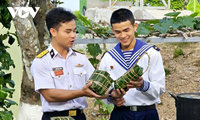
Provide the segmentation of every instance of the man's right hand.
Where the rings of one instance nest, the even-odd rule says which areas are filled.
[[[84,96],[89,97],[101,98],[102,96],[95,93],[89,88],[92,84],[92,82],[91,82],[87,84],[86,84],[82,89]]]

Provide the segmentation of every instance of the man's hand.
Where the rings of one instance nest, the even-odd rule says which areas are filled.
[[[89,83],[82,88],[82,93],[83,91],[84,96],[89,97],[101,98],[102,96],[95,93],[89,88],[92,84],[92,82]]]
[[[129,81],[129,83],[127,85],[128,88],[142,88],[143,84],[143,77],[139,77],[137,81]]]
[[[115,89],[112,91],[111,96],[114,98],[122,98],[126,93],[126,91],[125,90],[121,88],[120,90],[118,89],[115,90]],[[120,91],[121,89],[121,93]]]
[[[114,104],[118,106],[118,107],[122,106],[125,101],[123,97],[121,98],[116,98],[112,100]]]
[[[115,89],[112,91],[111,96],[114,98],[112,100],[114,104],[118,106],[118,107],[123,105],[123,104],[125,101],[123,97],[126,93],[126,91],[125,90],[121,88],[120,90],[118,89],[115,90]]]

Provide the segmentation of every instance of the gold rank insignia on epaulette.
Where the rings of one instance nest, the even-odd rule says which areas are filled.
[[[37,58],[41,58],[50,51],[46,50],[44,50],[44,51],[40,53],[40,54],[35,57]]]
[[[155,45],[153,45],[153,47],[155,50],[160,51],[160,49]]]

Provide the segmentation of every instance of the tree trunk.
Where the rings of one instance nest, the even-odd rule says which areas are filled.
[[[29,3],[28,4],[26,0],[9,0],[10,7],[28,7],[29,5],[34,8],[36,7],[40,7],[39,11],[38,12],[35,17],[34,22],[33,19],[30,15],[26,18],[20,18],[17,13],[14,19],[13,17],[13,19],[14,25],[17,33],[19,42],[21,49],[23,64],[23,74],[22,78],[21,91],[20,106],[17,120],[41,120],[42,113],[41,110],[41,103],[39,94],[34,91],[34,83],[33,78],[31,74],[30,68],[33,60],[40,52],[46,48],[44,40],[44,36],[48,36],[48,32],[45,32],[46,29],[44,28],[45,24],[45,18],[47,10],[51,8],[51,6],[47,7],[47,6],[51,4],[45,0],[28,1],[31,3]],[[46,8],[43,7],[45,6]],[[38,35],[39,32],[39,37]]]
[[[38,37],[40,45],[40,50],[42,51],[46,49],[47,49],[48,45],[50,41],[49,41],[50,39],[48,30],[45,24],[45,19],[47,11],[53,7],[53,5],[49,2],[51,1],[43,0],[31,0],[31,2],[29,6],[32,6],[34,8],[40,6],[44,6],[40,8],[40,9],[33,20],[36,28],[38,32]],[[47,7],[44,7],[45,6]],[[46,43],[48,44],[45,44]]]

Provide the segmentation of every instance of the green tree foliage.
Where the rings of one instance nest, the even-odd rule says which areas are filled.
[[[185,7],[187,3],[186,4],[185,0],[170,0],[170,9],[181,10],[186,9],[186,7]]]
[[[140,23],[138,26],[137,33],[136,31],[136,36],[139,35],[147,35],[151,36],[152,32],[154,32],[156,31],[163,34],[167,33],[171,33],[179,29],[184,28],[195,29],[199,30],[200,28],[200,18],[195,18],[198,14],[198,12],[196,12],[190,15],[184,16],[177,16],[181,13],[179,12],[172,12],[164,15],[167,16],[160,20],[150,20],[143,23]]]
[[[95,108],[98,104],[99,110],[99,112],[101,116],[101,118],[97,120],[108,120],[109,119],[109,115],[110,115],[114,108],[115,107],[111,104],[107,105],[102,101],[103,100],[97,99],[94,104],[94,106]]]
[[[87,19],[88,18],[81,15],[80,15],[78,11],[76,11],[75,14],[76,15],[78,19],[76,21],[76,29],[79,34],[84,35],[87,33],[85,32],[89,30],[90,33],[94,35],[92,36],[105,37],[105,36],[109,37],[109,35],[111,32],[110,26],[104,27],[101,26],[97,24],[92,21]],[[97,57],[98,55],[102,54],[102,51],[99,45],[100,44],[87,44],[87,53],[88,53],[93,57],[89,58],[89,60],[94,67],[97,68],[97,66],[100,61]],[[97,98],[94,104],[94,107],[98,105],[99,107],[99,112],[102,118],[97,120],[107,120],[109,117],[109,115],[112,111],[114,107],[112,104],[108,105],[105,104],[102,100],[98,99]],[[105,44],[104,45],[104,49],[106,49]]]
[[[198,12],[199,13],[198,16],[200,16],[200,5],[198,1],[196,0],[189,0],[189,2],[187,6],[187,10],[191,10],[193,12]]]
[[[170,0],[170,9],[173,9],[180,10],[184,9],[185,4],[186,6],[185,0]],[[161,0],[146,0],[144,1],[145,5],[150,6],[164,6]],[[165,1],[168,5],[168,0],[166,0]]]
[[[0,120],[11,120],[13,119],[13,115],[12,111],[10,111],[7,109],[11,107],[11,105],[17,105],[17,103],[7,98],[12,98],[13,92],[16,90],[14,89],[13,89],[15,85],[14,81],[11,78],[11,73],[7,73],[7,74],[3,71],[8,70],[9,70],[10,66],[15,67],[14,63],[10,56],[10,54],[5,50],[10,47],[4,45],[3,41],[7,39],[8,37],[8,42],[11,46],[13,44],[15,40],[12,36],[13,35],[17,36],[16,35],[15,33],[10,33],[9,31],[5,34],[0,34],[0,109],[1,107],[0,116]],[[2,0],[0,6],[0,22],[5,28],[10,29],[11,23],[12,18],[7,8],[8,6],[8,0]]]
[[[80,15],[78,11],[76,11],[75,14],[76,15],[78,19],[76,21],[76,28],[78,29],[76,29],[79,34],[79,36],[81,35],[85,35],[87,30],[89,33],[90,31],[90,33],[94,35],[92,36],[108,38],[111,32],[110,26],[103,27],[92,21],[87,19],[87,17],[85,17],[81,15]],[[89,59],[92,64],[96,69],[97,67],[97,66],[100,61],[100,60],[96,59],[98,58],[96,57],[102,53],[102,51],[99,45],[100,44],[88,44],[87,47],[87,53],[88,53],[93,57],[89,58]]]
[[[186,0],[170,0],[170,9],[181,10],[186,9],[186,7],[185,7],[187,4]],[[153,6],[151,7],[155,6],[153,7],[158,6],[164,6],[164,5],[161,0],[144,0],[144,6]],[[118,0],[119,1],[127,1],[131,2],[132,1],[134,6],[136,0]],[[168,3],[168,0],[165,0],[166,3]],[[109,1],[107,0],[100,0],[103,1]],[[115,0],[111,0],[113,1]]]
[[[97,56],[102,53],[102,49],[101,51],[99,44],[87,44],[87,53],[89,53],[92,57],[93,58],[89,58],[89,60],[96,69],[97,67],[97,66],[100,61],[100,60],[97,59]]]

